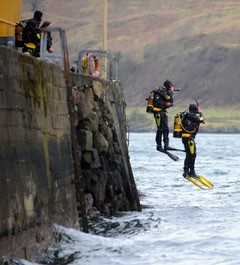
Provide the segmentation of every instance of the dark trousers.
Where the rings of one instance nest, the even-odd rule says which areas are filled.
[[[195,165],[196,153],[196,146],[194,138],[182,138],[182,142],[184,145],[184,146],[186,153],[186,157],[184,163],[184,171],[185,173],[189,173],[194,174],[195,168],[194,170]]]
[[[163,140],[165,148],[166,147],[168,147],[169,143],[169,135],[168,118],[167,113],[164,111],[159,111],[161,112],[154,113],[154,116],[157,127],[156,140],[157,145],[161,146],[162,148],[162,137],[163,135]]]

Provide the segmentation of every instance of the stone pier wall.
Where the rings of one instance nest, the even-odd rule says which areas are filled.
[[[63,72],[59,66],[24,55],[4,46],[0,46],[0,256],[37,260],[44,248],[53,242],[52,227],[53,223],[79,229],[74,174],[74,163],[72,155],[70,124],[68,109],[67,90]],[[138,197],[129,159],[126,132],[125,102],[120,82],[105,81],[95,77],[72,74],[75,115],[74,123],[76,127],[81,161],[81,176],[84,185],[85,201],[87,212],[89,218],[101,215],[113,215],[120,211],[129,211],[140,210]]]
[[[81,164],[86,196],[86,203],[89,215],[95,215],[99,213],[103,215],[112,215],[120,211],[139,210],[138,197],[129,159],[127,140],[127,132],[125,112],[126,105],[122,91],[121,82],[112,82],[96,78],[85,76],[80,77],[76,74],[72,76],[73,82],[73,91],[75,102],[77,131],[79,144],[81,152]]]
[[[77,227],[77,220],[75,186],[73,182],[74,176],[70,134],[70,122],[68,113],[66,85],[62,71],[58,66],[37,60],[29,56],[23,55],[9,48],[0,46],[0,238],[0,255],[31,258],[52,240],[51,227],[53,223],[71,227]]]

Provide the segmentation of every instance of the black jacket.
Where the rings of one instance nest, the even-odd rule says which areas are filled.
[[[23,35],[24,39],[24,43],[32,43],[36,45],[36,46],[40,46],[40,40],[41,34],[39,26],[40,26],[40,21],[39,21],[34,18],[30,19],[28,21],[25,28],[24,29]]]
[[[167,90],[164,86],[160,87],[159,88],[159,89],[155,91],[153,103],[154,107],[164,109],[168,108],[172,106],[173,106],[174,99],[173,101],[173,95],[171,91]],[[171,104],[170,106],[166,106],[165,104],[166,102],[170,102]]]
[[[186,112],[182,114],[182,133],[185,134],[190,134],[190,137],[195,137],[199,129],[200,125],[200,123],[203,123],[204,121],[204,119],[202,113],[194,113]]]

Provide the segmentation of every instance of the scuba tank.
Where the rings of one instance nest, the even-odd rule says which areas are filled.
[[[148,100],[146,110],[147,113],[152,113],[153,111],[153,103],[154,95],[155,91],[153,91],[155,90],[151,91],[148,98],[145,99]]]
[[[182,124],[181,112],[180,114],[176,114],[174,120],[173,136],[175,138],[181,138],[182,134],[182,127],[181,122]]]
[[[16,23],[15,28],[15,47],[24,47],[24,41],[25,43],[24,36],[24,30],[29,20],[21,20],[20,22]]]
[[[23,37],[23,26],[19,23],[17,23],[15,27],[15,46],[18,47],[22,47],[24,46]]]

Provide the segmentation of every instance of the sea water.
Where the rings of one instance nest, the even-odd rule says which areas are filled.
[[[174,162],[166,155],[155,150],[155,133],[131,133],[129,149],[132,168],[143,208],[141,212],[128,212],[116,217],[96,219],[90,222],[90,233],[86,234],[74,229],[69,229],[56,225],[55,227],[60,239],[57,244],[48,249],[41,264],[71,264],[98,265],[102,264],[117,265],[153,265],[170,264],[193,265],[240,265],[240,259],[240,172],[239,168],[240,158],[240,134],[198,134],[196,139],[197,147],[196,172],[208,178],[214,185],[213,190],[201,190],[182,177],[185,152],[173,152],[179,157],[179,161]],[[181,139],[171,138],[170,145],[176,148],[183,149]],[[34,264],[27,261],[21,260],[17,264]]]

